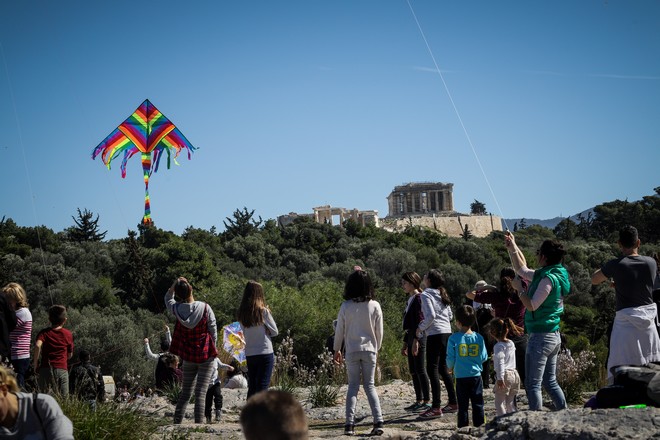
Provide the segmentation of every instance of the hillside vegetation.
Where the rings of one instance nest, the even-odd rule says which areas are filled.
[[[503,232],[494,232],[486,238],[449,238],[437,231],[410,226],[403,233],[390,233],[372,226],[363,227],[349,220],[340,228],[301,219],[286,227],[278,227],[275,221],[255,218],[254,211],[242,208],[226,219],[224,232],[189,227],[180,236],[153,226],[139,226],[122,239],[104,240],[100,219],[86,210],[79,211],[71,227],[58,233],[46,227],[23,227],[4,217],[0,222],[0,286],[13,281],[25,285],[34,319],[34,334],[46,325],[46,309],[53,304],[65,304],[69,309],[68,327],[73,331],[76,347],[88,349],[105,374],[112,374],[116,381],[126,380],[131,385],[151,386],[154,365],[144,360],[142,339],[149,336],[156,350],[165,325],[173,322],[164,312],[163,295],[176,276],[186,276],[194,286],[196,298],[210,303],[221,326],[233,322],[245,282],[251,278],[264,283],[267,301],[282,333],[275,341],[276,350],[289,332],[298,364],[311,368],[318,362],[341,301],[343,282],[357,263],[372,275],[385,317],[385,341],[379,362],[385,378],[407,378],[407,362],[400,354],[401,318],[406,296],[400,287],[400,275],[411,269],[421,274],[431,268],[438,268],[446,275],[447,287],[455,305],[464,303],[464,294],[481,278],[495,285],[501,268],[511,265],[503,244]],[[566,218],[553,230],[539,226],[517,225],[516,238],[530,264],[535,261],[534,252],[545,238],[560,239],[569,251],[565,263],[572,279],[572,292],[567,298],[562,327],[575,354],[588,349],[596,354],[596,366],[584,386],[594,389],[601,379],[606,351],[606,330],[614,315],[614,291],[607,283],[592,288],[589,275],[617,253],[616,238],[618,229],[629,222],[639,228],[643,254],[660,251],[660,188],[655,188],[655,194],[637,202],[613,201],[594,207],[594,215],[576,222]]]

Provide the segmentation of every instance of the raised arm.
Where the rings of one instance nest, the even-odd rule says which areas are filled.
[[[507,231],[505,234],[505,245],[507,249],[512,262],[513,267],[515,272],[518,273],[522,267],[527,267],[527,263],[524,255],[517,245],[514,237],[511,232]]]
[[[148,359],[154,360],[158,360],[159,356],[158,355],[153,353],[150,347],[148,338],[144,338],[144,348],[145,354]]]
[[[169,326],[165,325],[166,332],[165,333],[165,342],[169,345],[171,344],[172,340],[171,332]]]
[[[178,280],[179,279],[177,279],[168,290],[165,295],[164,300],[167,310],[174,314],[174,308],[176,304],[174,289],[175,286]]]

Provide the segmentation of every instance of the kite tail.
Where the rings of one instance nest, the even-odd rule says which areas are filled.
[[[149,179],[151,172],[151,153],[141,153],[141,159],[144,179],[145,185],[145,209],[142,224],[149,225],[153,223],[150,212],[150,200],[148,186],[149,188]]]

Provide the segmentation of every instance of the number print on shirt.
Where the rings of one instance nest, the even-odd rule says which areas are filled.
[[[458,352],[460,357],[475,357],[479,355],[479,344],[460,344],[458,348],[459,348]]]

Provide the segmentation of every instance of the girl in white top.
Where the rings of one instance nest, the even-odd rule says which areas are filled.
[[[362,377],[363,386],[371,409],[374,425],[370,435],[383,435],[383,419],[378,395],[375,386],[375,376],[377,353],[381,347],[383,336],[383,318],[381,308],[378,302],[374,300],[375,294],[369,275],[358,266],[354,266],[355,270],[347,279],[343,296],[345,300],[339,310],[334,341],[334,359],[336,363],[342,363],[342,343],[344,344],[348,377],[348,386],[346,402],[346,414],[345,435],[354,435],[355,413],[360,382]]]
[[[516,368],[515,345],[507,336],[518,336],[523,333],[523,329],[515,324],[511,318],[500,319],[496,318],[489,323],[490,334],[493,339],[497,340],[493,350],[493,356],[494,368],[496,375],[496,383],[494,388],[495,406],[497,416],[517,411],[515,400],[517,394],[520,388],[520,378]]]
[[[278,335],[278,328],[269,309],[266,305],[263,286],[255,281],[249,281],[245,288],[238,312],[238,320],[242,327],[245,341],[245,350],[248,372],[248,389],[247,398],[260,391],[268,389],[274,365],[274,353],[271,338]]]
[[[17,283],[8,283],[2,290],[11,308],[15,310],[16,318],[16,327],[9,333],[9,340],[11,344],[11,362],[17,379],[18,385],[21,389],[25,388],[25,379],[30,361],[30,349],[32,329],[32,316],[30,311],[26,293],[23,287]]]

